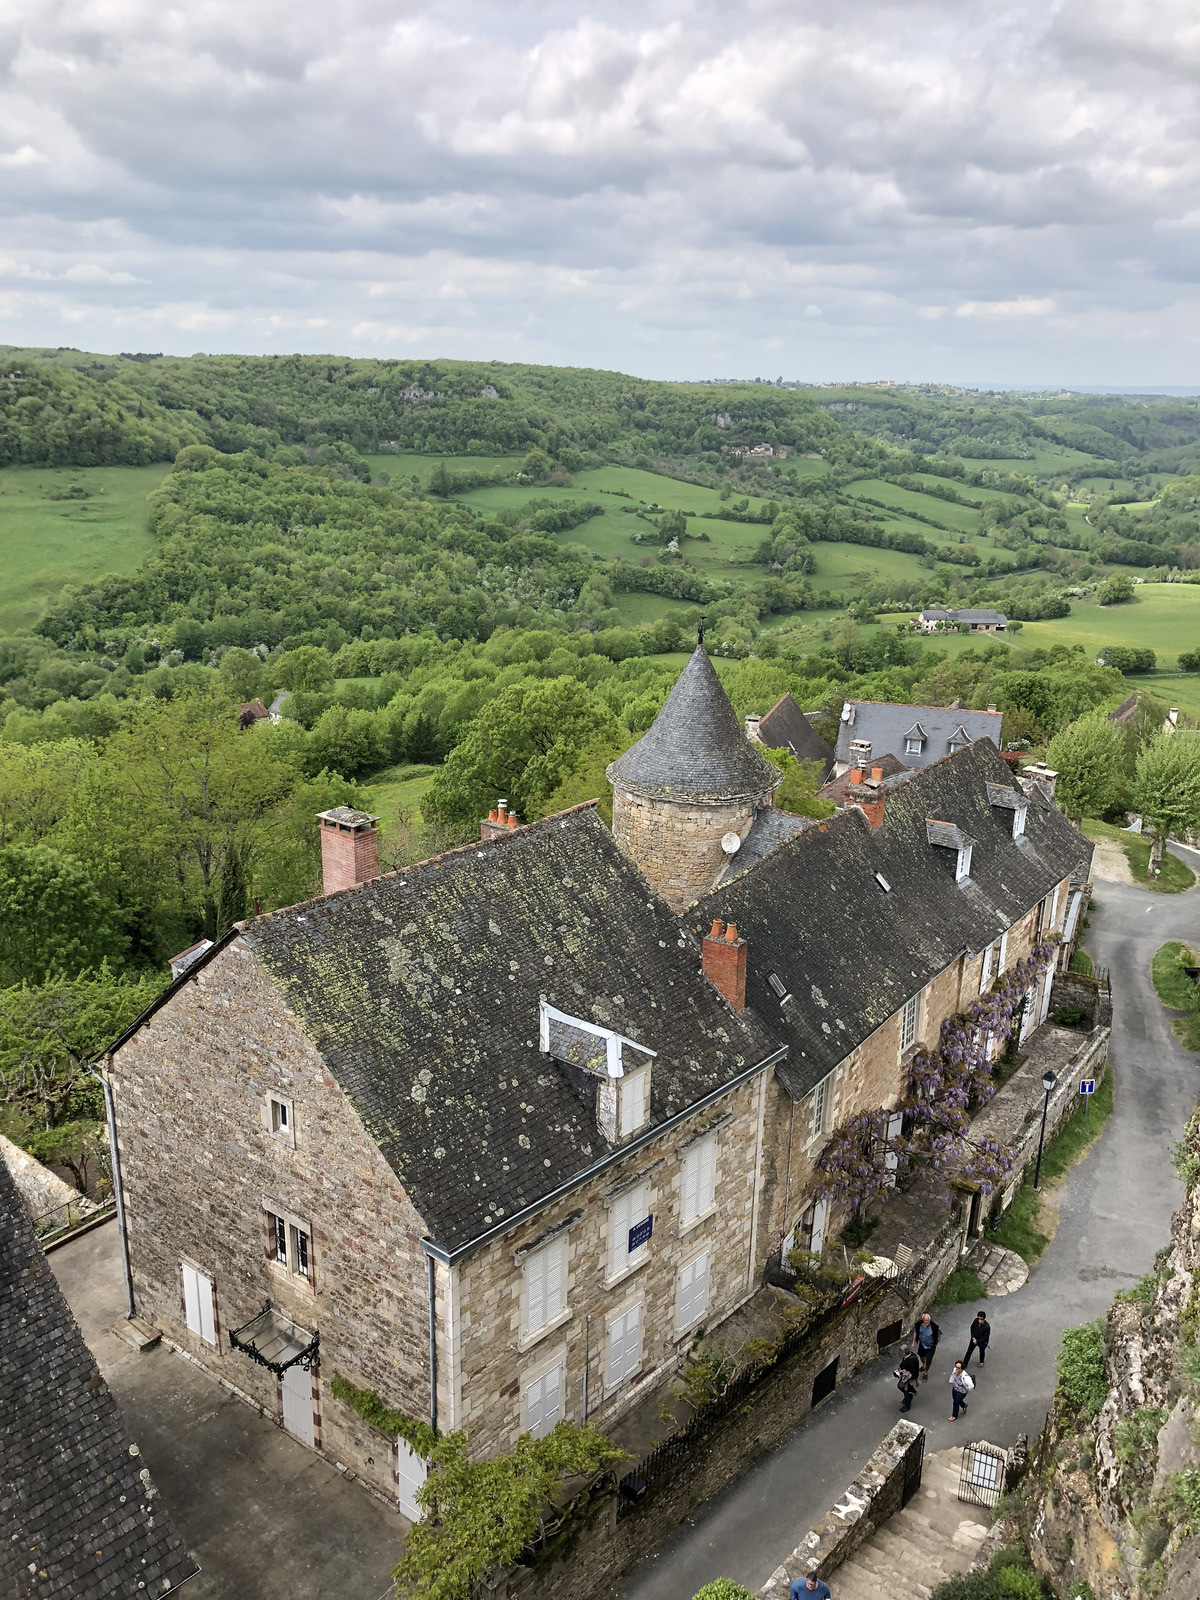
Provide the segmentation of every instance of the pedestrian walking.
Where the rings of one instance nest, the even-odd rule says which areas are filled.
[[[968,1367],[973,1353],[978,1350],[980,1368],[984,1365],[991,1334],[991,1328],[984,1311],[979,1310],[969,1330],[970,1342],[963,1360],[964,1370]]]
[[[804,1579],[798,1579],[792,1582],[789,1593],[789,1600],[815,1600],[831,1600],[831,1592],[828,1585],[814,1573],[810,1571]]]
[[[926,1312],[919,1319],[914,1327],[910,1349],[919,1355],[922,1367],[922,1381],[928,1381],[929,1372],[941,1335],[941,1327],[932,1320],[930,1313]]]
[[[916,1353],[910,1349],[902,1358],[894,1374],[898,1380],[898,1388],[903,1396],[900,1409],[903,1414],[911,1409],[917,1389],[920,1370],[920,1360]]]
[[[966,1371],[962,1362],[957,1361],[949,1381],[952,1392],[952,1414],[949,1420],[958,1421],[960,1411],[965,1412],[967,1408],[967,1395],[974,1389],[974,1381]]]

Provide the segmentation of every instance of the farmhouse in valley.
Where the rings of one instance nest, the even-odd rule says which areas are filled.
[[[702,647],[696,650],[648,733],[612,765],[613,832],[588,804],[520,828],[488,822],[478,843],[378,876],[373,818],[343,807],[321,818],[327,892],[313,901],[242,922],[200,956],[108,1053],[138,1312],[237,1391],[412,1513],[424,1466],[402,1441],[389,1446],[330,1391],[335,1372],[440,1429],[465,1429],[472,1452],[487,1456],[566,1417],[610,1424],[674,1372],[701,1327],[711,1330],[749,1300],[796,1241],[817,1250],[839,1220],[819,1194],[818,1158],[834,1130],[859,1110],[888,1109],[902,1126],[906,1065],[919,1046],[1074,915],[1091,850],[1036,784],[1026,792],[989,740],[968,728],[961,748],[877,794],[865,787],[828,823],[784,816],[771,803],[781,776],[746,736]],[[1046,1017],[1052,973],[1038,970],[1021,1011],[1023,1035]],[[978,713],[940,713],[959,726]]]
[[[1008,620],[1005,614],[993,609],[951,609],[934,608],[921,611],[917,620],[918,631],[932,633],[966,626],[971,633],[995,633],[1007,630]]]
[[[842,711],[835,754],[835,775],[840,776],[853,767],[869,768],[887,754],[892,756],[909,768],[924,768],[978,740],[987,738],[998,751],[1001,744],[1002,715],[993,705],[985,711],[966,710],[957,700],[950,707],[914,706],[864,701],[845,701]]]

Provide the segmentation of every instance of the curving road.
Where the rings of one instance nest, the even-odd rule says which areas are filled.
[[[1167,939],[1200,940],[1200,887],[1174,897],[1108,881],[1098,883],[1087,947],[1096,962],[1112,971],[1114,1018],[1110,1058],[1116,1069],[1117,1104],[1102,1139],[1057,1191],[1060,1222],[1053,1240],[1021,1291],[987,1304],[994,1335],[989,1360],[964,1423],[950,1423],[947,1381],[953,1359],[962,1352],[975,1306],[946,1308],[937,1315],[945,1336],[931,1382],[923,1385],[911,1416],[929,1429],[929,1449],[939,1450],[961,1439],[978,1437],[1009,1445],[1021,1430],[1032,1436],[1041,1428],[1052,1395],[1055,1357],[1061,1331],[1104,1313],[1115,1293],[1149,1271],[1155,1253],[1168,1239],[1170,1217],[1183,1191],[1169,1164],[1170,1149],[1200,1095],[1200,1056],[1180,1047],[1150,982],[1150,960]],[[707,1503],[627,1574],[619,1590],[622,1600],[689,1600],[703,1584],[722,1574],[756,1591],[851,1479],[895,1420],[898,1398],[892,1377],[894,1354],[867,1367],[724,1493]],[[1200,873],[1200,852],[1171,848]]]

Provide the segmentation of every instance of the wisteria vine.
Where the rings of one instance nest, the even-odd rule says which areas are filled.
[[[942,1197],[949,1197],[952,1180],[964,1182],[986,1195],[995,1192],[1012,1172],[1016,1156],[989,1136],[971,1136],[971,1114],[987,1104],[996,1092],[989,1046],[992,1039],[1010,1040],[1023,1002],[1052,964],[1059,939],[1041,940],[966,1011],[944,1020],[936,1049],[919,1048],[906,1065],[906,1097],[899,1107],[859,1113],[841,1126],[828,1141],[817,1163],[823,1179],[817,1195],[837,1205],[848,1205],[856,1214],[891,1189],[902,1174],[919,1169],[932,1176]],[[889,1136],[888,1129],[897,1110],[904,1113],[904,1132]]]

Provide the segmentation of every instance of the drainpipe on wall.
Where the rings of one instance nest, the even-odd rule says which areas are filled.
[[[115,1113],[115,1104],[111,1084],[105,1075],[94,1067],[88,1067],[89,1074],[101,1084],[105,1098],[107,1129],[112,1163],[114,1198],[116,1203],[127,1303],[126,1320],[132,1320],[136,1314],[129,1248]]]
[[[427,1255],[428,1279],[428,1316],[430,1383],[430,1426],[436,1436],[438,1429],[436,1322],[436,1264],[432,1255]]]

